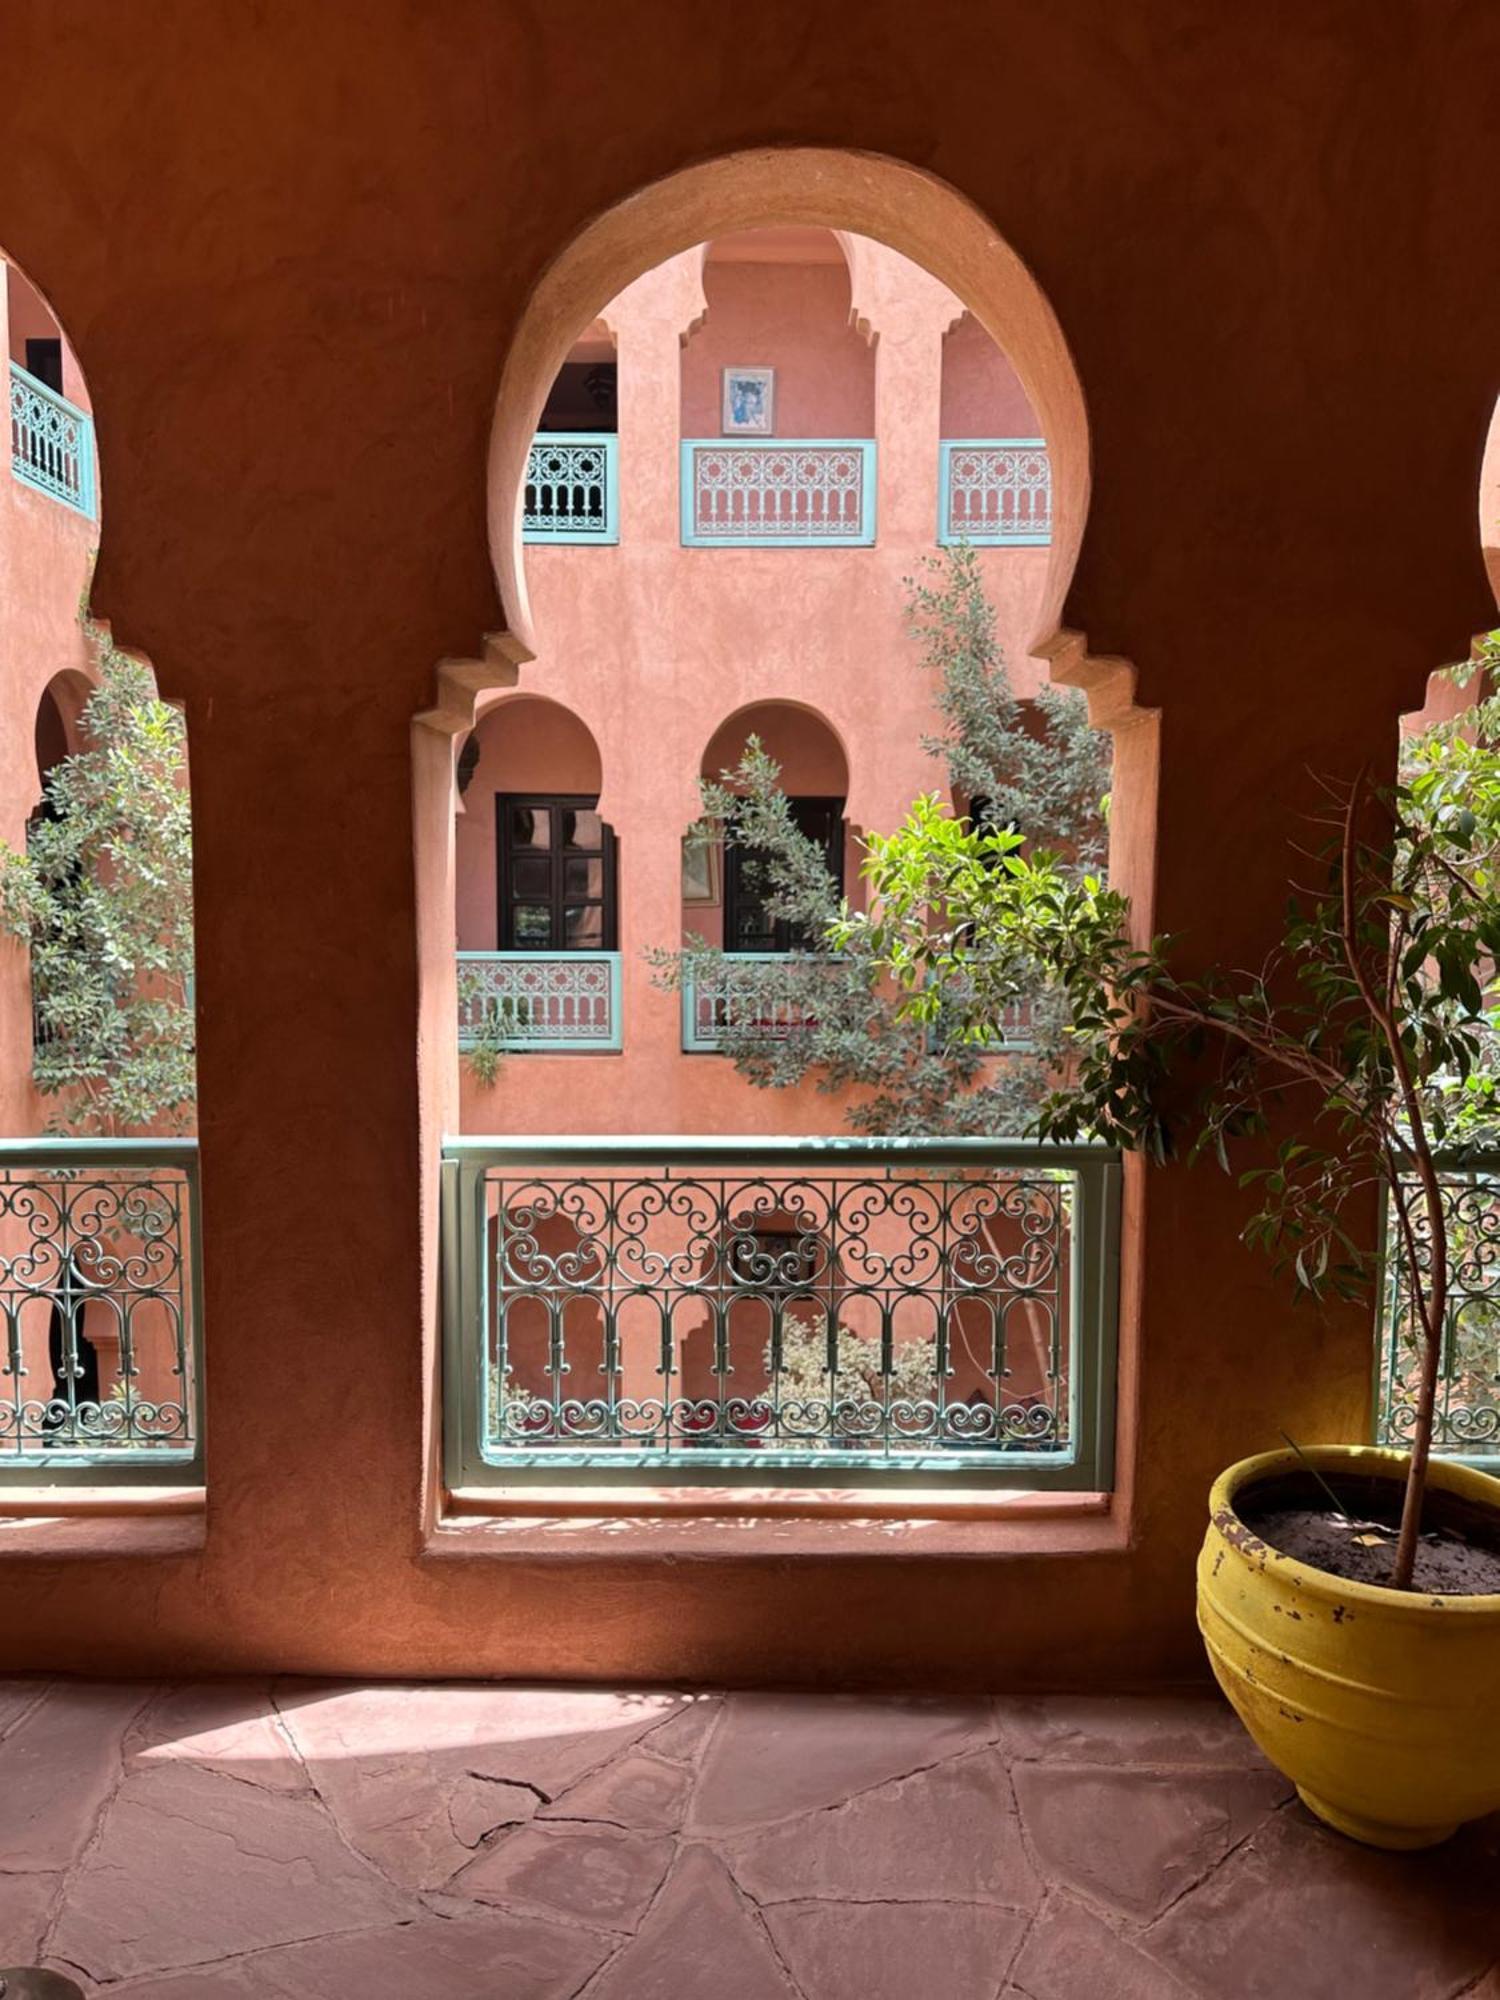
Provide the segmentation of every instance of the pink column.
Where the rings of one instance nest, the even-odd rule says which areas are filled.
[[[620,389],[619,435],[622,599],[611,632],[591,633],[589,641],[612,660],[619,684],[603,690],[590,721],[600,740],[604,774],[601,810],[621,833],[619,896],[622,996],[632,1088],[610,1090],[629,1130],[671,1129],[676,1122],[681,1013],[678,997],[655,987],[642,952],[652,944],[676,945],[680,932],[680,837],[698,809],[697,774],[701,717],[683,697],[675,660],[654,642],[665,628],[631,600],[643,585],[664,587],[679,553],[678,466],[681,337],[704,309],[701,251],[692,249],[645,274],[614,301],[608,317],[617,342]]]
[[[936,544],[943,335],[963,309],[954,294],[907,258],[867,238],[844,238],[850,263],[852,311],[876,342],[877,536],[881,547],[899,552],[912,569]],[[849,818],[857,825],[888,830],[898,824],[917,795],[941,786],[941,769],[921,748],[921,737],[934,727],[928,693],[914,672],[906,679],[898,670],[910,651],[901,629],[898,579],[885,579],[892,598],[890,641],[901,703],[911,709],[909,719],[900,715],[894,700],[878,758],[853,762]],[[898,691],[882,689],[883,700]]]

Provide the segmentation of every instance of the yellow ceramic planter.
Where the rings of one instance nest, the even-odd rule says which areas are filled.
[[[1254,1739],[1321,1819],[1358,1840],[1384,1848],[1421,1848],[1444,1840],[1462,1823],[1500,1809],[1500,1732],[1494,1721],[1500,1688],[1500,1596],[1435,1597],[1344,1581],[1270,1549],[1241,1524],[1234,1503],[1245,1488],[1298,1469],[1297,1455],[1285,1450],[1241,1461],[1219,1478],[1210,1495],[1210,1524],[1198,1564],[1198,1620],[1217,1680]],[[1401,1453],[1362,1447],[1309,1448],[1305,1456],[1324,1474],[1357,1471],[1402,1480],[1405,1462]],[[1500,1509],[1500,1480],[1450,1464],[1433,1464],[1430,1486]]]

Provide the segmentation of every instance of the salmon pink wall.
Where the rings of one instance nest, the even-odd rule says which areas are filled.
[[[830,236],[828,240],[834,263],[716,262],[711,251],[702,278],[708,316],[689,338],[682,354],[681,435],[713,439],[721,434],[721,371],[727,366],[775,367],[774,434],[779,437],[863,438],[875,434],[874,357],[867,340],[850,325],[850,275]]]
[[[36,719],[47,686],[59,675],[92,675],[91,659],[78,619],[99,525],[15,478],[10,468],[8,431],[0,455],[0,840],[17,849],[24,846],[26,822],[41,793],[36,758]],[[48,1110],[32,1087],[30,985],[25,948],[8,937],[0,938],[0,1136],[30,1134],[43,1128]],[[57,324],[37,292],[14,266],[0,262],[0,350],[24,359],[24,337],[57,334]],[[64,384],[71,399],[89,407],[76,357],[64,338]]]
[[[1037,418],[1010,360],[971,314],[967,313],[944,338],[940,413],[941,435],[944,439],[999,437],[1030,437],[1040,435]]]

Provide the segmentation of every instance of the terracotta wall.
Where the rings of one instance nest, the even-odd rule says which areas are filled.
[[[1376,10],[1349,0],[1279,10],[939,0],[921,11],[873,0],[852,61],[846,15],[768,0],[750,17],[653,0],[588,15],[467,0],[237,3],[11,0],[0,236],[53,301],[89,373],[110,487],[97,601],[188,709],[194,757],[211,1494],[207,1517],[8,1528],[0,1555],[0,1660],[12,1667],[956,1683],[1117,1681],[1197,1669],[1190,1572],[1211,1472],[1287,1429],[1306,1441],[1359,1432],[1368,1411],[1368,1328],[1357,1311],[1310,1320],[1236,1243],[1245,1198],[1212,1169],[1132,1176],[1118,1493],[1110,1511],[866,1530],[844,1522],[431,1530],[436,1155],[451,1048],[451,746],[415,715],[463,730],[463,689],[502,681],[528,617],[511,560],[498,599],[485,514],[491,422],[508,355],[530,423],[545,391],[524,358],[557,358],[633,269],[618,243],[546,325],[522,326],[528,297],[593,218],[652,219],[634,271],[732,224],[814,222],[882,234],[972,301],[1013,252],[1055,314],[1029,312],[1043,355],[1021,373],[1051,438],[1070,356],[1083,400],[1058,446],[1082,481],[1044,598],[1050,655],[1113,701],[1126,812],[1117,861],[1192,963],[1254,961],[1276,931],[1307,774],[1389,767],[1399,715],[1494,612],[1474,526],[1480,446],[1495,396],[1500,181],[1475,165],[1500,50],[1495,10],[1439,0]],[[616,644],[655,632],[649,599],[620,593]],[[688,170],[679,229],[660,222],[650,184]],[[782,586],[747,553],[746,606]],[[821,148],[778,182],[783,147]],[[669,659],[692,662],[692,631],[671,630]]]

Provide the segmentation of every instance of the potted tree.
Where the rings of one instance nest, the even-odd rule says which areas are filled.
[[[1495,1130],[1500,1049],[1500,760],[1482,726],[1439,732],[1420,746],[1398,786],[1382,792],[1359,778],[1334,797],[1317,884],[1291,907],[1281,944],[1257,974],[1186,980],[1172,971],[1170,941],[1131,942],[1126,901],[1093,878],[1072,881],[1049,854],[1026,853],[1018,835],[970,828],[927,799],[894,837],[870,843],[873,915],[843,919],[903,987],[917,1015],[962,992],[969,1033],[993,1040],[1026,987],[1045,981],[1067,1000],[1070,1055],[1034,1125],[1038,1136],[1066,1141],[1092,1135],[1157,1157],[1211,1152],[1227,1167],[1238,1141],[1255,1141],[1262,1155],[1240,1175],[1257,1200],[1244,1236],[1272,1254],[1300,1295],[1353,1294],[1372,1285],[1376,1269],[1355,1220],[1383,1201],[1414,1350],[1406,1451],[1355,1444],[1273,1450],[1229,1468],[1214,1485],[1198,1577],[1199,1621],[1217,1679],[1255,1738],[1325,1821],[1383,1847],[1429,1846],[1500,1803],[1500,1751],[1489,1709],[1500,1674],[1500,1481],[1432,1454],[1438,1390],[1452,1328],[1453,1192],[1443,1173]]]

